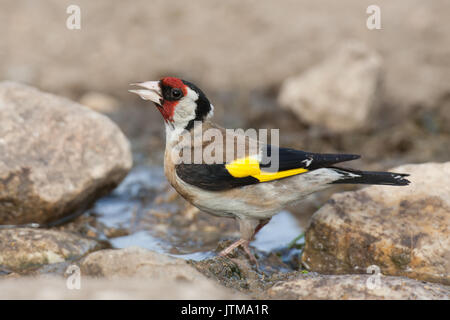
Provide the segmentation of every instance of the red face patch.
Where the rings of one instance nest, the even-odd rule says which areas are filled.
[[[161,84],[161,88],[163,92],[163,97],[162,108],[158,108],[166,121],[173,121],[173,117],[175,109],[180,99],[178,99],[171,94],[171,89],[177,89],[181,90],[182,94],[181,98],[187,94],[187,88],[181,79],[173,77],[165,77],[160,80]],[[181,93],[178,91],[179,95]]]

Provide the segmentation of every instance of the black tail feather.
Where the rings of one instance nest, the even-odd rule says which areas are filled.
[[[340,179],[332,183],[335,184],[364,184],[381,185],[402,186],[409,185],[410,181],[404,178],[405,177],[409,176],[409,174],[387,172],[361,171],[352,169],[333,167],[331,168],[344,176]]]

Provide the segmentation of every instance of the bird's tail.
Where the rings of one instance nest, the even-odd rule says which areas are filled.
[[[410,175],[406,174],[387,172],[362,171],[344,168],[330,167],[341,175],[342,175],[342,178],[338,180],[333,182],[333,184],[364,184],[381,185],[402,186],[409,185],[410,181],[404,178]]]

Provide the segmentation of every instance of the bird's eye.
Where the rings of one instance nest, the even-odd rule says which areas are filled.
[[[182,96],[183,95],[181,90],[177,88],[172,88],[171,91],[171,96],[175,99],[180,99]]]

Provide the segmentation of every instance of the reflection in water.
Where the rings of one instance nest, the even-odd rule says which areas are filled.
[[[166,253],[170,246],[166,244],[162,240],[152,236],[149,231],[141,230],[143,231],[138,231],[126,236],[114,238],[110,240],[111,243],[114,248],[125,248],[129,247],[136,246],[158,252],[162,253]]]
[[[293,240],[300,235],[303,231],[300,227],[297,220],[287,211],[283,211],[273,217],[269,223],[256,235],[255,239],[252,243],[253,246],[262,251],[268,252],[285,247]],[[302,241],[297,243],[303,243]]]

